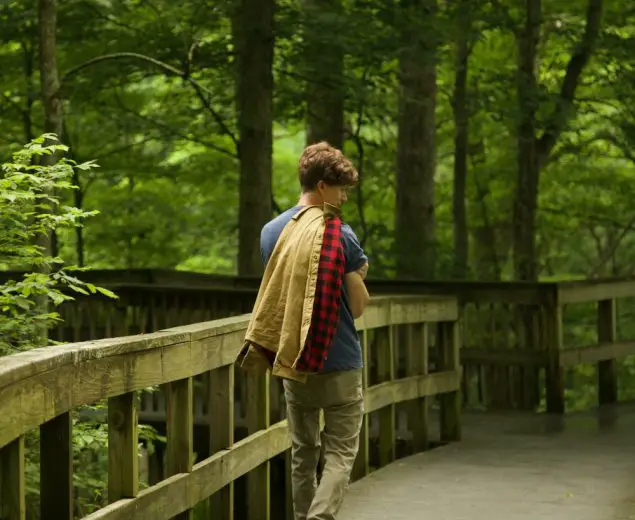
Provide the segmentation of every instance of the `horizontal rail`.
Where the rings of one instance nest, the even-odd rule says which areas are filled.
[[[574,348],[567,348],[561,351],[560,356],[560,365],[564,367],[569,367],[581,364],[593,363],[616,359],[622,359],[635,354],[635,341],[621,341],[614,343],[606,343]]]
[[[194,466],[191,472],[178,474],[168,478],[153,486],[141,491],[133,498],[119,500],[85,517],[84,520],[154,520],[171,518],[189,509],[234,481],[277,455],[281,454],[290,447],[288,432],[287,421],[283,420],[265,430],[260,431],[234,444],[230,449],[222,450]]]
[[[605,280],[577,282],[565,282],[558,284],[558,303],[563,304],[592,302],[613,299],[617,299],[635,296],[635,279],[624,279],[622,280]]]

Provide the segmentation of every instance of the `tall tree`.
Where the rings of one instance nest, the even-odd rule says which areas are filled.
[[[517,184],[514,204],[513,229],[514,274],[518,280],[536,280],[538,276],[538,260],[536,252],[536,220],[540,174],[547,163],[560,135],[565,128],[574,109],[575,95],[581,75],[593,52],[600,30],[603,5],[603,0],[588,0],[584,33],[580,41],[570,56],[560,91],[555,97],[553,110],[546,122],[542,136],[537,136],[537,116],[540,99],[537,65],[542,19],[542,0],[526,0],[525,26],[517,33],[518,49],[518,62],[517,85],[519,116],[517,134],[518,141],[517,170]]]
[[[39,0],[38,6],[39,38],[40,78],[42,102],[44,110],[44,129],[46,133],[55,134],[60,141],[62,137],[63,119],[63,107],[59,89],[60,85],[57,64],[56,47],[57,17],[57,0]],[[52,231],[40,233],[36,236],[35,244],[42,249],[42,254],[47,257],[58,255],[56,233]],[[58,154],[41,155],[40,160],[43,165],[48,166],[54,165],[58,160]],[[37,299],[38,311],[45,314],[48,309],[48,302],[46,296],[42,296]],[[39,332],[42,338],[47,338],[48,332],[44,325]],[[49,266],[45,262],[37,268],[48,273]],[[40,209],[41,212],[56,211],[53,207],[46,209]],[[55,195],[46,192],[45,196]],[[55,143],[47,142],[46,145]]]
[[[399,93],[395,230],[398,276],[430,279],[434,277],[436,250],[435,193],[436,147],[436,77],[437,41],[435,26],[436,0],[402,0],[401,4],[399,74]]]
[[[345,96],[344,79],[344,67],[343,16],[341,0],[304,0],[305,28],[305,67],[307,78],[307,144],[323,141],[341,149],[344,141],[344,100]]]
[[[57,47],[56,43],[57,21],[57,0],[40,0],[38,12],[39,16],[40,44],[40,77],[42,101],[44,110],[44,129],[46,133],[55,134],[60,141],[62,140],[63,122],[63,101],[60,94],[60,84],[57,63]],[[46,254],[55,256],[57,252],[55,235],[47,236],[41,235],[39,245],[45,248]],[[44,165],[51,165],[57,163],[58,155],[45,155],[40,159]]]
[[[236,60],[236,102],[238,114],[240,174],[238,274],[243,275],[256,275],[262,272],[259,244],[261,228],[272,216],[272,156],[273,90],[274,22],[275,0],[236,0],[232,21],[232,29]]]
[[[453,219],[454,261],[453,276],[457,279],[466,279],[468,272],[468,262],[469,248],[466,203],[466,193],[468,169],[469,120],[467,87],[468,83],[468,71],[470,48],[471,16],[470,0],[456,0],[456,26],[457,30],[456,41],[456,66],[452,104],[455,127],[454,146],[454,160],[453,199],[452,209]]]

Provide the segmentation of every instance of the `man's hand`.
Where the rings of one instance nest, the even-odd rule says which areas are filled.
[[[369,265],[367,261],[361,268],[356,271],[361,277],[364,281],[365,280],[367,275],[369,266]]]

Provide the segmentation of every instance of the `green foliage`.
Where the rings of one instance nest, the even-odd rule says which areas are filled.
[[[46,345],[47,338],[35,332],[46,328],[60,319],[58,313],[41,303],[43,298],[54,307],[73,297],[62,288],[81,294],[100,293],[111,298],[116,296],[106,289],[83,282],[71,274],[73,267],[63,268],[63,259],[50,255],[46,246],[37,243],[38,237],[46,237],[60,229],[78,227],[86,217],[96,215],[96,211],[87,212],[71,206],[60,204],[61,197],[74,187],[71,182],[75,169],[88,172],[95,167],[94,163],[77,164],[63,157],[52,165],[41,164],[39,158],[67,151],[67,147],[59,144],[46,144],[46,140],[54,140],[55,136],[43,135],[13,154],[13,160],[2,165],[3,176],[0,180],[0,219],[3,231],[0,241],[0,265],[7,269],[25,268],[36,272],[29,272],[18,280],[9,280],[0,286],[0,355]]]
[[[18,153],[0,178],[0,269],[21,268],[31,274],[0,287],[0,354],[41,345],[33,331],[60,318],[53,310],[38,313],[37,298],[46,297],[55,307],[76,292],[98,293],[100,289],[81,283],[81,272],[60,265],[81,263],[94,268],[170,268],[227,274],[236,273],[238,202],[238,147],[230,15],[235,2],[99,0],[59,1],[57,61],[60,71],[65,120],[64,141],[73,153],[49,170],[32,160],[67,147],[46,147],[41,138],[20,149],[43,131],[39,86],[36,2],[5,2],[0,8],[0,91],[0,154]],[[362,172],[361,184],[345,209],[345,217],[357,232],[369,256],[372,277],[394,276],[393,242],[397,136],[396,117],[399,107],[400,4],[368,0],[344,0],[339,17],[323,11],[306,17],[299,2],[277,0],[276,26],[273,173],[274,200],[282,211],[298,199],[296,164],[305,142],[306,88],[313,78],[306,76],[304,34],[309,23],[320,29],[332,47],[344,50],[345,71],[337,86],[345,91],[346,129],[345,151]],[[576,106],[540,179],[537,234],[542,278],[547,280],[635,274],[635,215],[631,202],[635,197],[635,12],[627,1],[606,2],[600,41],[578,87]],[[469,275],[473,280],[510,277],[512,201],[516,187],[518,107],[516,92],[518,58],[517,31],[524,25],[524,7],[515,1],[474,1],[469,3],[472,28],[468,76],[469,148],[466,204],[470,237]],[[440,277],[450,276],[454,252],[452,211],[454,132],[452,98],[456,70],[455,43],[461,2],[441,3],[434,30],[420,33],[438,36],[436,218]],[[542,132],[556,104],[568,61],[583,32],[586,2],[543,0],[543,22],[538,60],[537,133]],[[595,341],[595,308],[568,309],[565,344],[590,345]],[[581,390],[567,395],[570,407],[585,407],[593,401],[593,367],[582,367],[568,375],[567,385]],[[94,424],[78,423],[77,449],[103,451],[104,434]],[[126,56],[95,60],[106,53],[138,53],[185,72],[204,88],[202,93],[163,67]],[[55,228],[59,243],[59,259],[34,246],[34,236]],[[620,364],[620,391],[627,397],[635,386],[635,360]],[[103,491],[105,464],[102,451],[84,484]],[[630,301],[622,306],[620,338],[635,338]],[[424,12],[420,23],[430,23]]]
[[[68,147],[60,144],[48,144],[56,140],[55,136],[46,134],[35,139],[13,154],[11,161],[2,165],[2,176],[0,180],[0,220],[3,232],[0,238],[0,265],[5,269],[21,268],[28,271],[20,279],[7,281],[0,286],[0,356],[47,345],[47,339],[39,331],[61,320],[54,308],[72,298],[71,293],[117,298],[111,291],[83,281],[74,274],[82,270],[64,265],[62,258],[50,255],[47,248],[36,242],[39,237],[82,226],[85,218],[97,215],[98,211],[84,211],[63,203],[68,193],[77,188],[73,183],[74,176],[80,171],[90,176],[96,166],[94,161],[79,164],[72,160],[58,155],[68,152]],[[106,406],[102,403],[92,406],[85,406],[73,412],[73,433],[74,483],[77,493],[77,509],[84,516],[107,503],[107,426],[103,420]],[[39,494],[39,433],[37,429],[25,435],[26,451],[25,471],[27,498],[30,510],[36,510]],[[165,442],[152,427],[140,426],[140,439],[151,453],[155,442]],[[44,164],[41,157],[57,155],[57,161],[51,165]],[[52,309],[42,313],[42,298],[51,303]]]

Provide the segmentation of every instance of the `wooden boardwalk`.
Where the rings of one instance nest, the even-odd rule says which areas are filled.
[[[597,413],[570,415],[564,420],[525,414],[464,413],[464,441],[399,460],[352,484],[338,518],[345,520],[417,520],[421,519],[452,520],[635,520],[635,406],[625,405]]]

